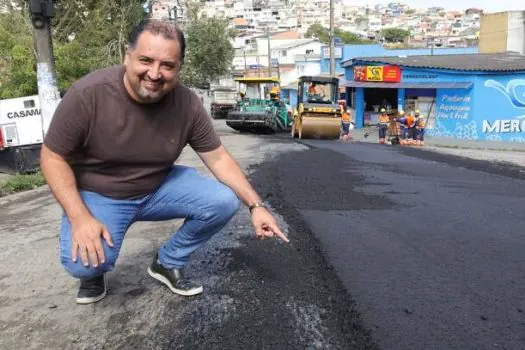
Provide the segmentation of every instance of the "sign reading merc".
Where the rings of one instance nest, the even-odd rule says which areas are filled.
[[[483,120],[482,132],[486,133],[508,133],[521,132],[525,132],[525,119],[523,116],[518,119],[506,120],[495,120],[493,121]]]

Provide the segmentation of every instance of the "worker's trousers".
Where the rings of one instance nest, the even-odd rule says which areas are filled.
[[[183,268],[188,261],[191,254],[225,226],[238,210],[240,203],[236,195],[230,188],[215,180],[201,175],[194,169],[175,165],[166,180],[156,191],[139,199],[125,200],[109,198],[93,192],[80,191],[81,197],[93,216],[107,228],[111,236],[114,246],[110,247],[101,237],[105,256],[105,262],[95,267],[83,265],[79,255],[76,262],[72,262],[71,249],[72,236],[70,222],[64,213],[62,220],[60,238],[60,252],[61,262],[70,275],[79,278],[88,278],[97,276],[109,271],[113,270],[121,249],[125,235],[128,229],[134,222],[143,221],[160,221],[181,218],[185,218],[183,225],[161,246],[158,253],[161,264],[167,268]],[[146,237],[154,233],[146,231],[141,233]]]

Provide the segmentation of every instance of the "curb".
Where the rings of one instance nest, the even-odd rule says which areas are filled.
[[[45,192],[51,193],[47,184],[42,186],[35,189],[29,190],[28,190],[16,193],[10,194],[6,196],[0,197],[0,205],[2,205],[17,201],[26,200],[30,199],[30,198],[44,193]]]

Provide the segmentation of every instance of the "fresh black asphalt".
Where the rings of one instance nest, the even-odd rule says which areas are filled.
[[[351,326],[363,322],[362,329],[370,329],[372,337],[383,349],[525,349],[525,176],[522,168],[460,158],[417,149],[369,144],[313,140],[302,142],[312,148],[306,151],[285,154],[258,167],[250,179],[291,226],[291,237],[313,252],[318,248],[326,260],[318,263],[334,267],[337,277],[346,289],[346,296],[357,312],[344,315],[331,315],[336,319],[350,317],[338,326],[344,332],[352,332]],[[326,293],[334,292],[332,281],[323,288]],[[372,343],[363,342],[352,347],[361,348]],[[310,293],[318,297],[319,290],[311,289]],[[329,269],[326,276],[333,277]],[[315,271],[323,273],[319,266]]]

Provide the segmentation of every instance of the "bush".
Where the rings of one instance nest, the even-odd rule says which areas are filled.
[[[37,188],[47,184],[41,172],[36,172],[38,173],[23,175],[17,175],[11,178],[5,183],[0,185],[0,197],[10,194],[29,190]]]

